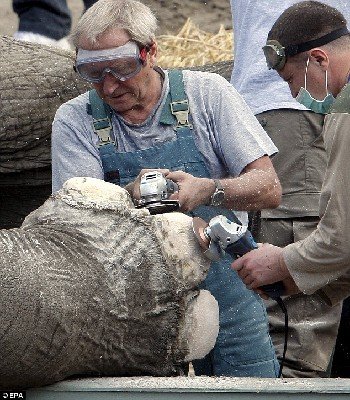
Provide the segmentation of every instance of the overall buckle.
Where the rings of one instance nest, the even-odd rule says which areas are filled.
[[[193,127],[189,122],[189,107],[188,100],[184,100],[180,101],[175,101],[170,103],[170,105],[171,113],[175,116],[177,121],[177,126],[176,124],[175,129],[182,127],[187,127],[190,129],[194,128]]]
[[[98,145],[99,147],[106,144],[111,143],[111,135],[112,127],[108,118],[105,118],[101,119],[94,119],[93,123],[93,127],[95,132],[98,136],[99,140]]]

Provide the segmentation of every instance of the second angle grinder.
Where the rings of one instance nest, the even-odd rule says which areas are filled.
[[[204,255],[212,261],[218,261],[226,253],[232,256],[241,256],[250,251],[258,247],[247,227],[231,221],[222,215],[218,215],[210,220],[209,223],[197,217],[193,218],[193,230],[200,244],[204,251]],[[275,283],[262,286],[261,288],[271,299],[276,299],[283,295],[285,290],[283,282],[277,282]]]

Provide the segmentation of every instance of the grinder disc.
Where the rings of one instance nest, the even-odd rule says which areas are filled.
[[[210,242],[208,238],[206,237],[204,233],[204,229],[208,226],[208,223],[202,219],[198,217],[193,217],[192,221],[192,225],[193,231],[202,249],[207,250],[209,246]]]
[[[169,212],[176,211],[179,209],[179,202],[176,200],[161,200],[163,201],[158,201],[148,202],[147,204],[141,205],[137,205],[136,208],[147,208],[151,215],[160,214]]]

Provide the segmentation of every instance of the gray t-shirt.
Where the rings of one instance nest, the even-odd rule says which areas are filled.
[[[231,79],[231,82],[247,103],[255,115],[270,110],[287,108],[305,110],[307,109],[299,103],[292,97],[287,83],[282,80],[274,70],[268,70],[262,48],[266,42],[268,33],[274,23],[283,11],[301,0],[230,0],[233,20],[234,32],[234,67]],[[324,3],[336,8],[341,11],[349,22],[350,16],[349,0],[320,0]]]
[[[189,102],[193,127],[192,133],[197,147],[203,157],[212,178],[219,178],[239,175],[245,166],[264,155],[273,155],[277,149],[232,85],[219,75],[194,71],[183,71],[185,89]],[[53,192],[59,190],[65,181],[72,177],[79,176],[87,176],[103,179],[103,169],[97,145],[98,139],[92,128],[92,116],[87,114],[88,93],[85,93],[64,104],[58,109],[53,123],[52,140],[52,150]],[[141,124],[130,124],[114,112],[112,119],[113,131],[116,137],[118,152],[132,151],[148,148],[176,138],[175,132],[172,126],[159,125],[159,119],[169,88],[168,73],[164,70],[165,74],[161,98],[149,118]]]

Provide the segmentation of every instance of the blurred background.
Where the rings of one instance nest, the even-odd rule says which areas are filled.
[[[162,67],[178,67],[199,65],[232,59],[232,26],[229,0],[143,0],[155,13],[159,21],[158,40],[160,47],[158,62]],[[18,19],[12,8],[12,0],[0,0],[0,34],[12,36],[18,27]],[[78,20],[83,10],[83,0],[66,0],[71,11],[73,24]]]
[[[148,5],[155,11],[160,22],[160,29],[159,34],[172,33],[176,33],[184,24],[189,17],[196,24],[204,28],[210,32],[216,32],[219,28],[220,24],[223,24],[225,28],[230,29],[231,25],[231,20],[229,0],[210,0],[206,1],[202,0],[145,0],[144,3]],[[18,22],[16,14],[12,10],[12,0],[0,0],[0,14],[1,18],[0,31],[0,35],[11,35],[16,31]],[[83,2],[80,0],[67,0],[70,10],[72,11],[73,23],[79,18],[83,9]]]

